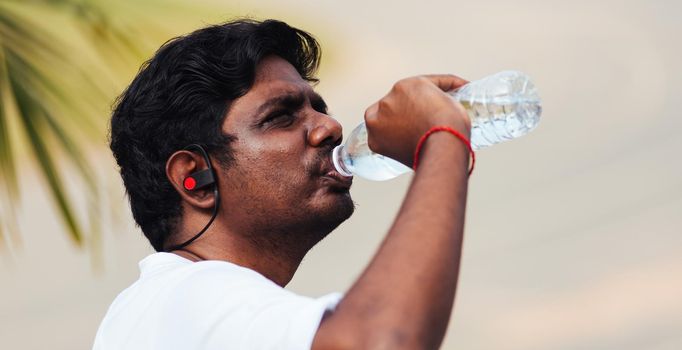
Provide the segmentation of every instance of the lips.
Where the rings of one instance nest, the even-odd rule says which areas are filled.
[[[323,179],[328,179],[331,183],[337,187],[341,187],[347,189],[351,187],[353,179],[353,177],[347,177],[340,174],[334,167],[329,157],[325,157],[322,163],[322,168],[320,174]]]
[[[349,188],[351,187],[353,178],[351,177],[346,177],[342,175],[335,170],[330,170],[321,177],[329,179],[335,183],[340,187]]]

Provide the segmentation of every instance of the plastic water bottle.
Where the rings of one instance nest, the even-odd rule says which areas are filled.
[[[503,71],[465,85],[448,93],[462,104],[467,111],[471,121],[471,143],[474,150],[519,137],[534,129],[539,122],[541,114],[541,102],[534,85],[526,74],[516,71]],[[412,170],[401,163],[392,159],[371,151],[367,143],[367,130],[364,122],[353,130],[344,144],[336,147],[332,153],[333,164],[338,172],[345,176],[357,175],[366,179],[379,181],[391,179]]]

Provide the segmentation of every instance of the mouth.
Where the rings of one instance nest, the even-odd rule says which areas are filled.
[[[344,176],[337,171],[333,165],[331,158],[331,151],[325,152],[325,156],[320,158],[322,158],[320,177],[323,181],[333,187],[342,189],[347,191],[352,185],[353,177]]]
[[[353,179],[352,177],[346,177],[342,175],[335,170],[329,170],[320,177],[325,181],[329,183],[334,187],[342,188],[347,190],[351,187]]]

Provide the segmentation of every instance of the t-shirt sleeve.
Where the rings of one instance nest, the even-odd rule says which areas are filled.
[[[173,303],[178,306],[167,310],[174,310],[165,316],[164,338],[170,341],[166,344],[176,348],[215,349],[238,349],[261,350],[280,349],[287,350],[310,349],[322,318],[327,311],[332,311],[343,296],[339,293],[329,294],[319,298],[312,298],[301,296],[280,287],[259,275],[246,274],[237,279],[233,273],[228,280],[221,275],[203,272],[184,282],[173,295]]]

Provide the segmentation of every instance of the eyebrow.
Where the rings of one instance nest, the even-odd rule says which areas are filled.
[[[298,91],[296,92],[291,92],[276,96],[268,100],[258,107],[256,115],[261,115],[268,110],[280,106],[292,109],[298,109],[305,103],[305,96],[304,92]],[[327,105],[321,96],[318,93],[314,92],[310,92],[310,102],[313,108],[320,109],[326,113],[327,109]]]

